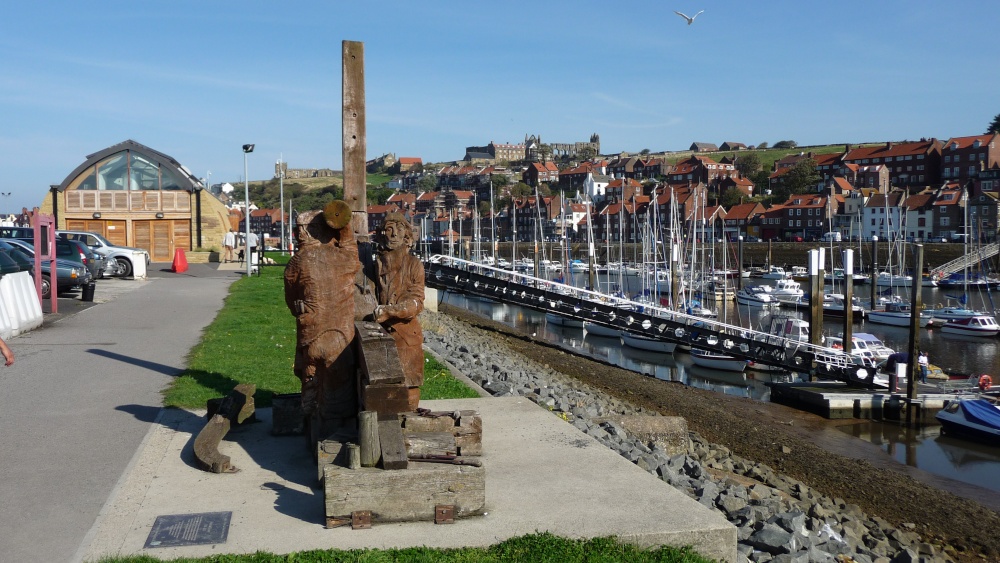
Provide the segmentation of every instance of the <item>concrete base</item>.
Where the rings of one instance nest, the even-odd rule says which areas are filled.
[[[302,436],[270,436],[270,408],[256,411],[260,422],[229,433],[219,448],[242,471],[232,474],[209,474],[196,468],[192,449],[193,437],[205,423],[198,413],[166,409],[96,525],[94,535],[83,555],[86,561],[114,555],[145,554],[163,559],[261,551],[281,553],[324,548],[458,547],[491,545],[508,538],[543,531],[570,538],[613,536],[640,546],[689,545],[704,556],[725,561],[736,561],[736,529],[720,514],[708,509],[629,462],[552,414],[521,397],[421,402],[421,406],[437,410],[477,409],[483,417],[483,464],[489,468],[486,490],[486,514],[442,525],[425,522],[377,524],[370,530],[324,529],[324,491],[316,486],[316,468]],[[228,540],[223,544],[143,549],[156,516],[221,511],[233,511]]]

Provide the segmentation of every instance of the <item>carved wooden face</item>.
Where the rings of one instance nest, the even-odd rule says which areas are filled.
[[[384,225],[382,233],[384,246],[389,250],[395,250],[399,248],[409,246],[408,234],[409,228],[405,225],[395,222],[389,222]]]

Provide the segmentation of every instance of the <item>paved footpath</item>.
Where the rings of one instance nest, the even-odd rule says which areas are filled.
[[[230,284],[241,277],[240,271],[193,263],[185,274],[170,273],[168,264],[151,264],[147,280],[99,280],[93,306],[65,316],[62,305],[57,320],[8,342],[16,353],[16,365],[0,371],[0,562],[57,562],[77,560],[100,512],[140,449],[162,405],[161,392],[186,365],[186,356],[222,306]]]

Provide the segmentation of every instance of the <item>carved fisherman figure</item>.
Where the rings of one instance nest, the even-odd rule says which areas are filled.
[[[376,295],[379,303],[375,310],[375,318],[394,338],[409,394],[409,407],[411,411],[417,409],[423,377],[424,360],[422,346],[422,331],[417,316],[423,310],[424,290],[424,268],[419,259],[409,253],[413,240],[413,231],[411,225],[401,213],[393,212],[387,215],[378,235],[379,250],[376,266]]]
[[[354,317],[355,274],[360,268],[357,246],[350,224],[351,212],[347,204],[338,200],[328,205],[323,212],[309,211],[300,214],[296,230],[299,249],[286,266],[284,280],[286,304],[296,318],[297,340],[294,369],[302,384],[302,406],[314,436],[325,436],[341,425],[353,424],[357,413],[357,393],[355,381],[355,362],[351,344],[355,336]]]

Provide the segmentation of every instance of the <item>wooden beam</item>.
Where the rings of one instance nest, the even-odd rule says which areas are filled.
[[[365,168],[366,148],[366,115],[364,69],[364,43],[344,40],[342,45],[342,149],[344,188],[344,198],[353,212],[352,225],[359,241],[367,241],[368,228],[366,210],[366,172]]]

